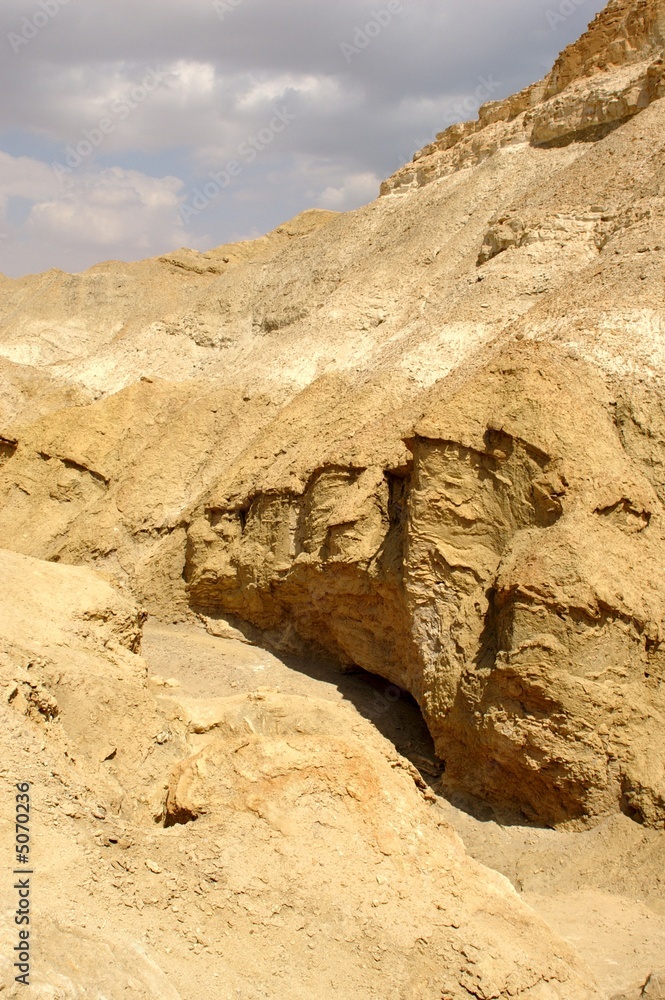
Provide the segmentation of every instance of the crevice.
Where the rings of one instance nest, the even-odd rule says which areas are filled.
[[[13,458],[18,448],[18,440],[9,438],[0,435],[0,464],[3,464]]]
[[[645,825],[645,817],[643,811],[634,801],[634,791],[628,778],[624,777],[621,783],[621,796],[619,802],[619,806],[621,813],[637,824],[642,826]]]
[[[387,471],[384,473],[388,486],[389,493],[388,510],[388,516],[391,527],[401,526],[405,517],[410,481],[410,476],[409,472],[399,473],[392,471]]]
[[[172,813],[166,813],[163,818],[158,819],[158,823],[165,828],[170,828],[181,825],[183,826],[196,821],[199,817],[195,814],[187,810],[180,809]]]
[[[68,469],[76,471],[82,474],[87,474],[96,482],[106,488],[108,488],[110,480],[101,474],[71,459],[62,459],[62,464]]]

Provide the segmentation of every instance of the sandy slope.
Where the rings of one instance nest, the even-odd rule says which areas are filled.
[[[31,768],[48,817],[48,904],[40,915],[51,943],[80,928],[81,893],[90,899],[89,931],[109,966],[122,938],[146,951],[103,988],[200,997],[216,972],[229,996],[329,996],[334,978],[345,996],[594,996],[591,974],[523,903],[525,899],[584,956],[607,995],[658,996],[662,927],[665,677],[665,407],[662,394],[665,230],[664,0],[612,0],[581,40],[564,52],[545,80],[442,134],[384,185],[380,199],[353,213],[307,212],[259,240],[200,253],[185,249],[137,264],[106,262],[77,276],[58,272],[0,282],[0,539],[6,571],[4,777]],[[163,623],[205,624],[218,640],[180,631],[149,632],[149,667],[133,652],[140,623],[134,600]],[[66,996],[91,990],[97,970],[80,961],[74,974],[54,944],[47,973]],[[421,726],[409,737],[406,703],[391,707],[391,683],[414,695],[434,740],[438,760]],[[331,662],[382,676],[368,712],[359,677],[331,682]],[[472,855],[515,885],[474,866],[441,819],[460,830]],[[145,679],[163,671],[180,676],[182,690]],[[392,744],[436,784],[431,794]],[[301,670],[264,652],[296,657]],[[332,829],[349,848],[342,861]],[[233,744],[244,724],[248,743]]]

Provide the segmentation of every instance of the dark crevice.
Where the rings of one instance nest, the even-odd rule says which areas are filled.
[[[171,814],[167,814],[159,823],[165,828],[169,828],[180,825],[185,825],[189,823],[194,822],[198,819],[198,816],[186,810],[180,810]]]
[[[408,472],[400,473],[388,471],[384,473],[388,486],[389,493],[388,508],[388,516],[391,527],[401,525],[405,516],[410,482],[410,476]]]
[[[87,474],[95,481],[107,488],[109,484],[109,480],[101,474],[81,464],[69,459],[63,459],[62,464],[68,469],[76,471],[82,474]]]
[[[0,436],[0,464],[3,464],[13,458],[18,448],[18,441],[16,440]]]

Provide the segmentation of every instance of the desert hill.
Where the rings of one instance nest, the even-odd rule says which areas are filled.
[[[662,380],[665,364],[665,3],[661,0],[612,0],[546,79],[511,98],[484,106],[477,121],[448,129],[384,184],[378,200],[352,213],[306,212],[261,239],[199,253],[185,248],[135,265],[108,261],[76,276],[57,271],[0,282],[0,546],[6,551],[7,607],[19,604],[22,576],[39,598],[45,634],[31,635],[27,613],[12,623],[7,654],[8,720],[59,759],[76,759],[86,788],[104,771],[105,814],[130,828],[133,851],[158,823],[159,877],[170,868],[177,838],[215,837],[228,873],[234,836],[250,843],[254,909],[269,923],[298,882],[294,913],[321,911],[320,934],[339,945],[329,969],[350,963],[342,994],[401,998],[638,996],[649,975],[654,996],[665,907],[659,869],[665,821],[665,409]],[[442,817],[458,807],[518,829],[550,829],[558,843],[608,828],[623,843],[638,831],[635,881],[652,882],[647,915],[635,915],[637,964],[602,971],[617,935],[583,953],[598,978],[500,880],[467,858]],[[202,624],[242,662],[247,642],[284,663],[318,663],[365,671],[414,696],[442,767],[433,789],[361,718],[288,674],[289,693],[249,685],[196,706],[155,691],[138,656],[138,631],[123,654],[95,635],[100,621],[140,621],[146,611],[172,637]],[[240,960],[227,996],[333,996],[304,947],[277,990],[261,978],[298,929],[279,921],[274,946],[256,941],[258,988]],[[378,864],[390,828],[403,904],[378,903],[333,854],[353,845],[362,871]],[[104,592],[104,615],[94,611],[80,666],[63,662],[61,648],[79,648],[77,600],[47,612],[48,594]],[[453,814],[483,864],[519,880],[503,842]],[[350,959],[349,925],[333,920],[339,867],[347,916],[368,906],[356,967]],[[629,911],[646,893],[601,879],[611,912]],[[220,898],[200,936],[211,942],[234,907]],[[171,737],[138,765],[148,724]],[[15,671],[36,654],[45,660],[35,687]],[[457,922],[484,957],[474,960],[448,931]],[[89,727],[85,712],[101,700],[113,713]],[[89,837],[90,803],[69,819]],[[322,872],[296,876],[319,847]],[[416,935],[392,938],[405,911]],[[243,767],[230,763],[246,722]],[[370,943],[379,949],[374,978],[366,973]],[[467,900],[459,915],[445,908],[457,892]],[[239,935],[250,942],[252,921],[241,915]],[[148,898],[132,868],[140,912]],[[144,996],[160,995],[158,969]],[[270,879],[272,849],[282,858]]]

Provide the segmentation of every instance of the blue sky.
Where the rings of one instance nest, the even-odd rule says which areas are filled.
[[[13,276],[55,267],[74,272],[106,259],[135,260],[184,246],[201,249],[262,234],[307,207],[350,210],[375,198],[380,182],[451,121],[474,117],[479,95],[499,99],[544,76],[563,47],[577,38],[604,4],[590,0],[194,0],[3,0],[0,16],[0,230],[0,271]]]

